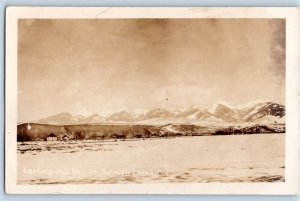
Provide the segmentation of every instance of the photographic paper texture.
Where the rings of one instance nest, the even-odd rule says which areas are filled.
[[[11,193],[89,193],[144,194],[293,194],[297,193],[299,111],[298,107],[299,27],[297,8],[50,8],[8,7],[6,28],[6,192]]]

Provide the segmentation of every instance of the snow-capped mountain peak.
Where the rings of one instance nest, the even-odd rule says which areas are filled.
[[[173,108],[170,110],[163,108],[156,108],[148,111],[146,110],[142,110],[130,111],[126,109],[116,112],[114,112],[109,115],[103,116],[105,115],[94,114],[87,117],[80,115],[73,115],[69,113],[60,113],[40,120],[37,122],[44,123],[69,124],[92,123],[99,123],[120,122],[124,123],[129,122],[129,123],[150,122],[154,124],[159,121],[173,123],[171,122],[181,123],[179,122],[190,123],[199,123],[203,122],[220,123],[220,122],[227,123],[258,122],[272,122],[274,123],[285,122],[285,106],[271,102],[264,102],[258,101],[236,107],[224,102],[219,102],[211,106],[202,106],[195,104],[184,110]]]

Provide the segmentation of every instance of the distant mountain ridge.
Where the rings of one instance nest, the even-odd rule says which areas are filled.
[[[252,104],[248,104],[244,106],[236,108],[223,103],[218,103],[210,107],[192,106],[185,110],[176,109],[171,111],[163,108],[157,108],[141,113],[124,110],[110,114],[106,117],[96,114],[86,117],[82,115],[73,115],[69,113],[61,113],[38,120],[37,123],[58,124],[86,124],[109,123],[146,123],[150,124],[169,123],[194,123],[198,124],[203,122],[210,123],[236,123],[251,122],[262,123],[260,122],[269,123],[285,123],[285,106],[271,102],[257,102]]]

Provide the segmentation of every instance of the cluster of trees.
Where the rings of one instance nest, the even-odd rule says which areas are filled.
[[[104,131],[106,132],[100,131],[78,131],[77,130],[75,139],[79,140],[88,139],[123,139],[142,138],[171,137],[182,136],[185,134],[179,133],[170,132],[162,131],[152,131],[149,129],[144,128],[144,129],[138,132],[129,130],[117,132],[110,130],[112,131]]]
[[[120,131],[118,132],[113,130],[103,131],[95,131],[87,132],[86,135],[86,139],[121,139],[140,138],[146,138],[151,137],[152,134],[148,129],[144,128],[144,129],[139,131],[127,130]]]
[[[278,129],[272,128],[265,125],[253,125],[255,126],[251,126],[242,128],[238,128],[230,127],[218,130],[213,134],[216,135],[231,135],[246,134],[250,134],[267,133],[284,133],[285,131],[285,127]]]

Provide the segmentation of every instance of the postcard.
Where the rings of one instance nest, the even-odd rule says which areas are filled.
[[[299,110],[299,32],[299,12],[297,8],[205,8],[197,7],[167,8],[69,7],[8,7],[6,11],[6,55],[5,80],[6,84],[5,145],[5,172],[6,192],[13,194],[271,194],[276,195],[297,194],[298,186]]]

